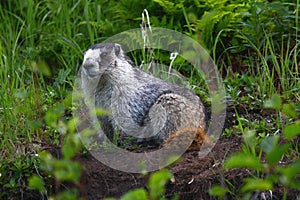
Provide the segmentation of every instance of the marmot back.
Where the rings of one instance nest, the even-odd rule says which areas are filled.
[[[133,135],[140,142],[151,141],[159,145],[165,144],[173,137],[186,132],[181,130],[192,130],[196,136],[200,134],[203,141],[205,136],[204,131],[206,127],[205,122],[205,115],[203,103],[193,92],[184,87],[172,84],[148,74],[134,66],[132,61],[125,55],[119,44],[108,43],[97,44],[89,48],[85,53],[81,73],[82,87],[84,94],[85,102],[89,105],[93,104],[97,107],[111,111],[112,115],[100,116],[97,120],[101,122],[104,133],[111,139],[114,133],[119,133],[120,137]],[[196,143],[202,142],[200,138]]]

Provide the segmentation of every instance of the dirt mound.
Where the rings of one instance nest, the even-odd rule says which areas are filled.
[[[212,185],[219,184],[222,179],[232,179],[237,177],[241,178],[249,174],[245,170],[238,173],[233,170],[231,174],[227,172],[224,174],[220,171],[222,167],[222,162],[227,156],[240,149],[241,139],[237,136],[229,138],[221,138],[210,153],[205,158],[199,158],[197,151],[186,152],[178,162],[168,167],[174,175],[174,181],[169,183],[167,187],[166,197],[171,197],[178,193],[181,199],[213,199],[208,192]],[[142,188],[146,187],[148,176],[143,176],[139,174],[134,174],[117,171],[108,167],[97,160],[89,154],[84,157],[77,157],[77,159],[84,167],[84,174],[81,182],[84,187],[84,196],[88,199],[101,199],[105,197],[119,197],[128,191],[135,188]]]
[[[243,185],[242,178],[251,176],[251,172],[246,169],[235,169],[224,172],[223,163],[226,158],[241,148],[242,138],[239,136],[235,135],[230,137],[221,137],[210,153],[205,158],[198,158],[198,151],[193,151],[187,152],[182,156],[181,160],[168,167],[170,171],[174,174],[174,180],[167,185],[167,189],[165,196],[168,200],[176,194],[179,195],[181,199],[192,200],[213,199],[217,199],[217,198],[210,196],[208,191],[214,185],[228,185],[228,180],[231,184],[231,190],[238,191],[240,186]],[[102,199],[106,197],[114,197],[118,198],[130,190],[137,188],[147,188],[146,184],[150,175],[144,176],[140,174],[127,173],[112,169],[103,164],[97,160],[92,155],[88,154],[85,156],[79,156],[75,159],[83,164],[84,170],[81,182],[81,186],[82,197],[86,199]],[[275,187],[271,194],[269,191],[262,193],[258,192],[252,196],[255,199],[283,199],[284,188]],[[296,199],[300,192],[298,191],[287,191],[287,199]],[[232,196],[227,198],[228,199],[234,198]],[[262,198],[263,194],[267,198]]]

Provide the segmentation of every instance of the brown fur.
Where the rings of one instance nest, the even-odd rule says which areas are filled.
[[[193,127],[186,127],[174,132],[164,141],[163,146],[165,147],[174,149],[175,152],[178,148],[178,150],[187,146],[187,142],[188,142],[192,141],[191,140],[193,136],[194,138],[188,149],[190,151],[199,151],[204,143],[208,145],[212,145],[212,142],[205,132],[202,129]]]

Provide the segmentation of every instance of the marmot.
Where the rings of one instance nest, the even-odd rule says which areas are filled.
[[[91,46],[84,54],[84,58],[81,71],[81,84],[84,94],[85,102],[92,100],[93,105],[100,108],[111,111],[111,115],[99,116],[98,119],[105,134],[111,139],[116,132],[120,135],[121,139],[125,135],[135,137],[137,142],[150,142],[160,145],[167,145],[175,138],[187,134],[193,134],[195,147],[198,149],[206,138],[204,131],[206,127],[204,106],[199,97],[185,87],[169,83],[151,75],[134,66],[133,62],[125,54],[119,44],[113,43],[102,43]]]

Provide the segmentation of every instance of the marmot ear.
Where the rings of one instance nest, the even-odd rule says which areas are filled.
[[[119,55],[121,51],[121,46],[119,44],[115,44],[115,52],[116,56],[120,56]]]

